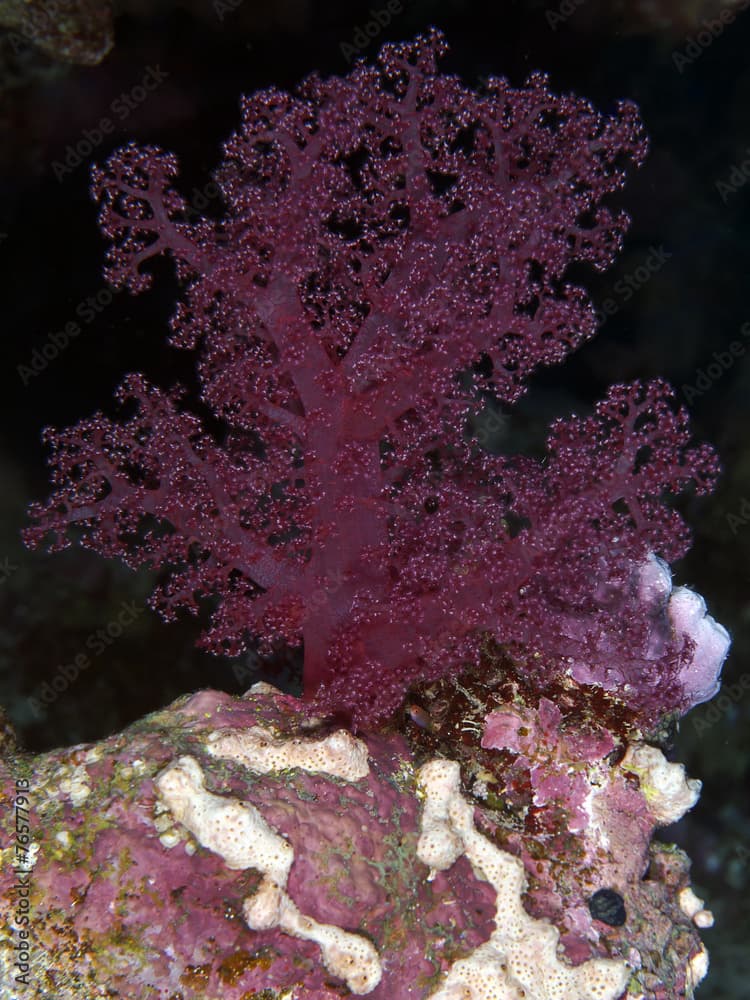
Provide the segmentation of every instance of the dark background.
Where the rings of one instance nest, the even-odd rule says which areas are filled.
[[[723,697],[684,718],[673,755],[706,784],[701,802],[677,829],[666,831],[694,856],[694,882],[718,920],[706,936],[714,970],[698,993],[703,1000],[750,997],[750,810],[747,793],[750,706],[748,564],[750,557],[750,457],[747,444],[750,374],[741,327],[750,317],[745,291],[750,260],[750,187],[740,172],[746,160],[750,180],[750,13],[734,13],[707,33],[701,19],[717,19],[718,9],[655,2],[646,20],[626,3],[474,3],[392,0],[393,19],[371,40],[361,33],[386,3],[224,0],[177,5],[141,2],[117,11],[113,50],[96,66],[69,65],[0,35],[0,256],[4,418],[0,424],[1,524],[0,534],[0,696],[25,746],[35,750],[100,738],[185,692],[209,685],[241,693],[256,678],[251,656],[232,663],[203,655],[192,648],[199,622],[164,625],[144,605],[153,581],[78,549],[54,556],[25,552],[18,539],[28,501],[44,497],[47,480],[40,428],[71,423],[99,408],[112,413],[111,393],[126,371],[142,371],[162,386],[190,377],[190,358],[165,346],[166,325],[177,290],[168,264],[161,267],[153,291],[137,299],[118,292],[110,301],[100,271],[103,249],[88,191],[89,164],[131,138],[177,152],[183,192],[206,188],[222,142],[238,124],[238,96],[270,83],[290,87],[309,72],[346,73],[350,48],[366,39],[361,54],[373,57],[382,41],[404,39],[434,23],[444,29],[452,49],[445,66],[475,82],[485,74],[505,75],[518,86],[534,68],[549,72],[553,89],[583,94],[605,111],[622,96],[638,101],[653,145],[647,162],[620,198],[634,219],[624,252],[609,273],[585,277],[597,304],[615,303],[598,336],[563,367],[542,374],[504,430],[514,442],[538,448],[550,417],[586,409],[614,381],[663,374],[690,404],[697,436],[718,446],[726,471],[714,497],[685,505],[696,535],[693,551],[675,569],[675,579],[706,595],[711,612],[734,633]],[[104,628],[111,634],[87,667],[41,714],[31,700]],[[37,374],[22,373],[52,334],[77,318],[82,332]],[[151,66],[167,78],[123,116],[122,96],[139,85]],[[94,149],[69,170],[64,168],[67,148],[87,137]],[[76,311],[104,289],[95,318],[89,322]],[[136,613],[116,637],[124,602],[135,602]],[[112,135],[95,135],[103,116],[116,124]],[[645,264],[663,261],[643,282]]]

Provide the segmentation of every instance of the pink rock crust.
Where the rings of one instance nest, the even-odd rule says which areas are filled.
[[[88,1000],[95,996],[143,1000],[248,1000],[260,993],[271,1000],[291,991],[296,1000],[330,1000],[348,995],[347,986],[323,966],[319,946],[274,929],[252,932],[243,919],[243,901],[257,891],[262,874],[255,869],[231,870],[220,855],[198,844],[164,807],[155,782],[173,762],[188,755],[200,763],[208,790],[219,797],[249,802],[295,852],[286,890],[301,913],[372,941],[382,962],[382,980],[369,994],[375,1000],[423,1000],[432,994],[450,966],[489,938],[493,927],[495,892],[463,856],[433,879],[415,854],[422,808],[414,780],[420,757],[401,734],[366,735],[370,773],[354,781],[293,768],[264,774],[209,753],[212,734],[260,725],[287,737],[324,733],[296,699],[267,689],[240,698],[206,690],[179,701],[100,744],[57,751],[34,759],[10,755],[2,764],[3,836],[0,899],[10,922],[0,941],[0,988],[13,988],[14,941],[23,925],[16,867],[25,862],[30,872],[30,996],[37,1000]],[[567,961],[576,964],[593,956],[627,958],[645,995],[653,1000],[684,983],[689,959],[702,949],[694,926],[677,904],[677,893],[687,885],[687,863],[679,852],[649,844],[655,823],[637,783],[606,756],[612,741],[604,733],[561,743],[555,759],[577,762],[585,782],[596,776],[601,793],[583,836],[575,839],[557,800],[562,792],[541,769],[533,792],[537,815],[548,814],[544,857],[539,855],[540,838],[509,817],[502,821],[476,789],[477,820],[485,835],[524,861],[529,882],[525,904],[531,916],[549,918],[561,932]],[[487,722],[495,743],[532,756],[525,730],[531,721],[540,735],[537,767],[549,739],[569,721],[550,703],[542,702],[536,714],[524,709],[516,727],[511,703]],[[593,921],[585,900],[601,887],[615,889],[623,896],[629,917],[623,929]],[[28,781],[29,823],[34,847],[19,847],[8,821],[20,782]],[[482,751],[494,755],[496,774],[513,783],[513,764],[500,750]]]

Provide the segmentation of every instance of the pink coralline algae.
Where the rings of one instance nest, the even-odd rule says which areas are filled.
[[[571,763],[582,764],[588,761],[601,760],[616,747],[613,737],[605,729],[586,734],[577,729],[568,736],[560,731],[561,711],[548,699],[542,698],[536,711],[523,710],[491,712],[487,717],[481,746],[491,749],[507,749],[518,755],[518,763],[527,767],[534,806],[544,806],[557,801],[562,802],[567,810],[567,826],[570,833],[580,833],[588,824],[588,817],[583,807],[591,786],[590,780],[583,770],[571,770]]]
[[[634,742],[622,760],[601,760],[587,808],[591,821],[584,836],[557,835],[557,851],[539,854],[540,835],[499,817],[476,786],[471,793],[459,781],[459,764],[443,756],[418,754],[397,731],[354,735],[310,718],[307,704],[260,684],[241,699],[208,690],[183,699],[99,744],[79,746],[33,758],[9,754],[0,765],[3,843],[0,859],[0,900],[11,919],[0,933],[0,992],[15,995],[16,975],[26,976],[24,994],[37,1000],[91,1000],[95,996],[133,1000],[335,1000],[353,994],[384,1000],[458,996],[539,1000],[616,1000],[624,993],[661,1000],[689,994],[707,962],[697,931],[712,921],[689,886],[687,859],[676,849],[649,843],[654,827],[677,816],[695,800],[695,787],[656,751]],[[603,888],[621,896],[627,914],[623,926],[610,926],[591,916],[588,899]],[[31,837],[19,842],[13,831],[13,803],[23,786]],[[683,800],[667,797],[658,767],[675,769]],[[539,710],[549,731],[571,721],[544,706]],[[501,778],[502,755],[477,749]],[[19,931],[24,930],[25,973],[16,948]],[[19,877],[28,890],[18,896]]]
[[[411,43],[385,46],[375,66],[358,65],[346,78],[308,78],[294,96],[272,88],[243,100],[241,130],[228,141],[217,177],[227,211],[221,219],[189,220],[188,204],[174,186],[178,161],[155,147],[126,146],[93,174],[102,227],[110,241],[108,280],[137,294],[151,284],[148,260],[170,254],[184,289],[172,321],[172,345],[197,351],[202,403],[211,410],[211,426],[192,412],[184,389],[158,390],[139,374],[127,377],[117,396],[131,414],[117,421],[98,414],[69,430],[48,432],[55,490],[45,505],[34,505],[26,542],[59,550],[75,539],[102,554],[163,571],[151,604],[168,620],[208,599],[214,610],[201,644],[212,651],[237,655],[251,642],[270,652],[282,645],[303,646],[305,695],[319,712],[337,712],[358,726],[375,724],[398,708],[411,684],[447,676],[477,661],[487,636],[527,661],[540,680],[569,673],[616,690],[651,724],[665,711],[683,712],[712,689],[711,677],[692,684],[695,643],[690,616],[654,617],[639,595],[640,568],[652,553],[670,561],[685,553],[689,532],[666,498],[687,489],[709,491],[719,466],[709,447],[691,445],[687,416],[662,381],[614,386],[590,416],[555,422],[542,460],[484,452],[468,430],[487,396],[507,405],[516,402],[534,369],[559,362],[595,332],[594,308],[585,291],[567,278],[571,264],[610,265],[629,220],[602,202],[623,184],[625,166],[642,162],[647,146],[634,105],[623,103],[607,118],[581,98],[554,95],[538,73],[520,90],[491,77],[479,93],[437,68],[446,43],[434,32]]]

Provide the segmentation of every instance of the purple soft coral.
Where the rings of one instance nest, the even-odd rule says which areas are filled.
[[[111,238],[108,279],[139,293],[151,282],[143,262],[169,251],[187,288],[172,321],[173,344],[200,351],[198,366],[204,400],[225,426],[219,441],[184,407],[179,391],[165,393],[130,375],[119,392],[137,411],[124,423],[96,415],[71,430],[50,433],[55,491],[45,506],[35,505],[27,542],[64,548],[74,525],[85,544],[105,554],[171,570],[152,602],[166,618],[210,595],[219,598],[203,645],[235,655],[254,637],[267,646],[303,643],[305,689],[320,710],[347,712],[357,726],[381,719],[399,705],[407,688],[475,662],[486,634],[548,675],[568,671],[581,661],[598,681],[623,692],[646,719],[689,702],[679,684],[695,647],[690,637],[663,625],[657,664],[651,655],[654,626],[638,597],[639,568],[652,550],[673,559],[687,547],[686,528],[662,498],[693,483],[698,493],[710,489],[718,466],[709,448],[690,448],[686,417],[662,382],[614,387],[592,417],[556,423],[544,463],[482,454],[465,431],[482,391],[509,405],[519,397],[532,370],[561,360],[596,331],[593,308],[583,289],[564,280],[570,264],[586,261],[601,270],[612,262],[628,220],[600,203],[624,181],[623,162],[641,163],[646,147],[635,106],[623,103],[613,117],[601,117],[586,101],[552,94],[543,75],[533,75],[523,90],[491,77],[481,95],[436,69],[445,41],[436,31],[409,44],[384,47],[377,66],[358,65],[346,79],[307,79],[295,97],[273,88],[243,100],[243,129],[228,142],[218,177],[228,211],[220,222],[187,223],[186,203],[172,186],[177,161],[156,148],[127,146],[93,174],[104,232]]]

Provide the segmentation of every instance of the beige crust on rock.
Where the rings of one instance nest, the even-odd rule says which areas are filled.
[[[472,806],[461,796],[459,764],[453,761],[438,759],[427,763],[418,771],[418,780],[425,797],[417,855],[432,871],[448,869],[463,853],[467,856],[477,876],[491,883],[497,894],[494,932],[489,939],[466,958],[456,961],[429,1000],[596,1000],[617,1000],[627,985],[631,969],[626,962],[607,959],[592,959],[574,968],[560,961],[556,953],[559,935],[555,926],[526,914],[521,898],[525,885],[525,874],[521,861],[498,848],[475,829]]]

